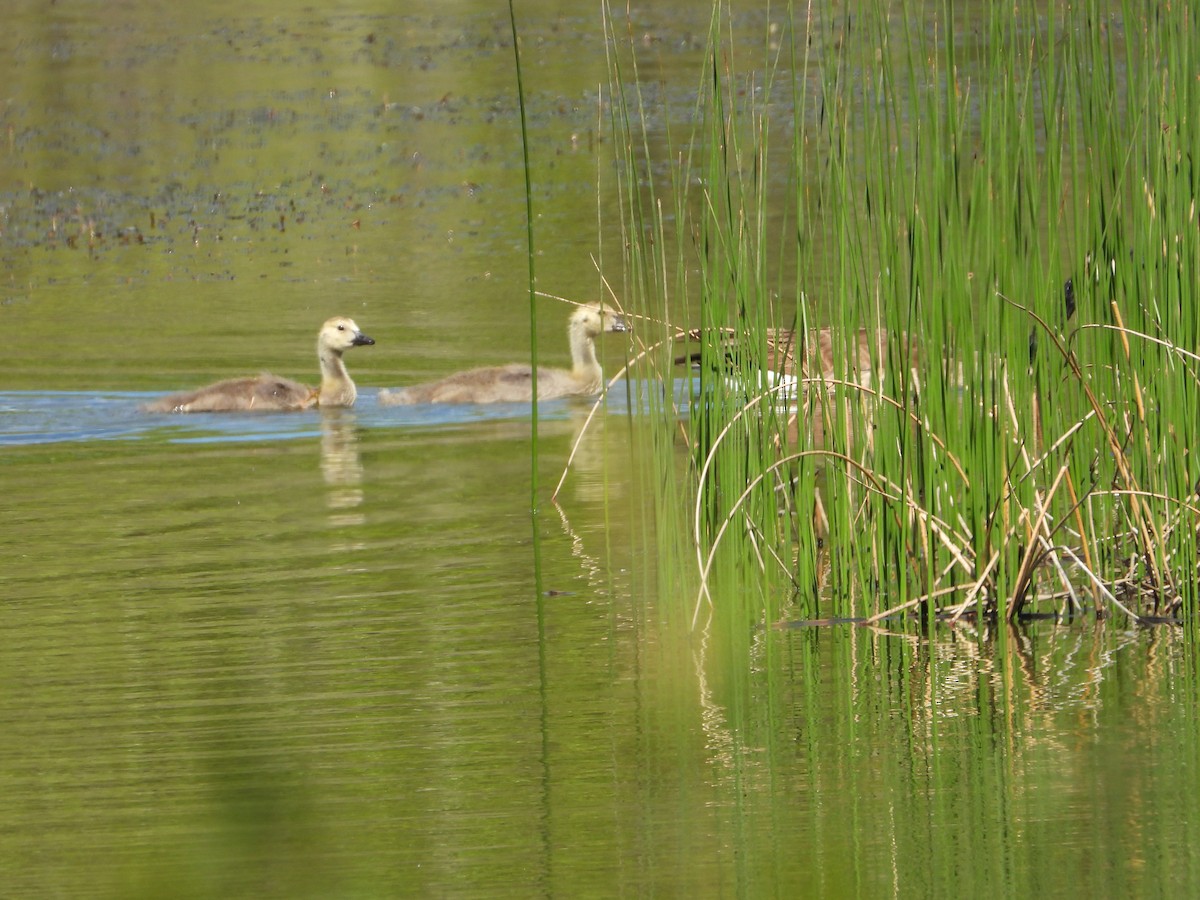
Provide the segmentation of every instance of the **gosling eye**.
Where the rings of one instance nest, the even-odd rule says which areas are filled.
[[[337,325],[337,330],[341,331],[345,331],[345,326],[341,324]]]

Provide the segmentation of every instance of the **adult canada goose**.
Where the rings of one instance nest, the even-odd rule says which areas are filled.
[[[861,328],[848,348],[835,343],[833,328],[821,328],[805,334],[789,330],[768,329],[765,336],[765,388],[782,382],[793,386],[798,379],[817,379],[849,381],[870,388],[873,376],[887,363],[888,335],[885,330]],[[906,361],[911,369],[920,358],[915,343],[910,341]],[[732,330],[721,330],[720,337],[723,344],[736,347],[737,336]],[[679,358],[676,362],[699,362],[699,352],[693,352],[687,357]],[[704,335],[695,329],[687,334],[691,341],[700,341]],[[797,370],[797,356],[801,362]]]
[[[343,361],[343,352],[356,346],[373,345],[375,341],[362,333],[353,320],[345,317],[334,317],[325,322],[318,335],[317,350],[322,377],[319,389],[267,373],[256,376],[224,380],[199,389],[173,394],[147,404],[143,408],[149,412],[289,411],[303,410],[315,407],[350,407],[355,403],[357,392]]]
[[[537,371],[537,391],[539,401],[575,396],[598,395],[604,384],[603,372],[596,356],[594,341],[602,332],[627,332],[631,330],[625,318],[611,308],[600,303],[581,305],[569,318],[568,333],[573,365],[571,370],[539,367]],[[385,405],[405,405],[429,403],[472,403],[527,402],[533,399],[532,366],[516,363],[502,366],[478,368],[460,372],[439,380],[392,391],[380,391],[379,402]]]
[[[918,380],[919,349],[914,340],[900,340],[897,351],[903,359],[889,358],[889,334],[886,330],[862,328],[844,345],[841,333],[828,327],[804,332],[769,329],[765,336],[764,369],[754,372],[738,354],[744,352],[741,339],[733,329],[720,329],[717,340],[731,359],[725,380],[730,389],[744,391],[748,398],[761,394],[766,401],[790,410],[787,420],[788,441],[793,445],[798,442],[801,430],[812,436],[816,447],[827,446],[827,429],[837,420],[849,441],[854,417],[848,415],[851,404],[870,403],[870,394],[888,365],[904,366],[904,390],[920,389]],[[698,362],[700,354],[694,351],[676,362]],[[689,340],[697,342],[705,338],[700,330],[688,333]],[[834,408],[832,403],[844,410],[838,419],[830,418]]]

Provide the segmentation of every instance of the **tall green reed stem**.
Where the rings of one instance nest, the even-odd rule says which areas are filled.
[[[538,423],[538,394],[537,387],[538,365],[536,272],[534,241],[532,197],[532,186],[525,95],[522,72],[519,35],[515,15],[514,0],[509,0],[509,15],[513,42],[517,95],[521,127],[523,172],[524,178],[526,213],[526,234],[529,308],[530,322],[532,397],[531,486],[531,508],[534,518],[535,554],[537,550],[538,473],[537,431]]]

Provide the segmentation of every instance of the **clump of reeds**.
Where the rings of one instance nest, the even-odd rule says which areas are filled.
[[[678,359],[698,362],[698,386],[686,418],[669,401],[655,408],[659,449],[673,440],[684,417],[691,456],[688,535],[699,583],[694,613],[763,622],[781,618],[932,623],[972,617],[1111,615],[1195,626],[1200,534],[1200,356],[1200,230],[1196,217],[1200,100],[1189,65],[1194,24],[1185,9],[1147,13],[1126,3],[1117,17],[1099,8],[996,9],[986,21],[962,23],[883,3],[823,19],[789,6],[759,55],[742,58],[724,37],[731,10],[716,3],[692,129],[649,138],[637,69],[638,47],[610,25],[612,128],[620,177],[626,304],[662,324],[658,336],[641,331],[664,378]],[[796,383],[772,384],[764,374],[789,341]],[[665,488],[659,506],[681,505]]]

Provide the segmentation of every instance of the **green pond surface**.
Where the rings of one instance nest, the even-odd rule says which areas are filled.
[[[748,639],[694,622],[695,572],[661,549],[660,520],[686,521],[687,486],[667,517],[639,397],[652,388],[640,375],[619,383],[593,420],[590,403],[543,403],[535,426],[527,406],[380,408],[376,392],[471,365],[529,358],[522,164],[508,11],[498,4],[358,4],[102,3],[10,3],[0,41],[0,321],[5,337],[0,427],[0,897],[733,897],[1194,896],[1200,892],[1200,702],[1195,649],[1180,631],[1089,619],[909,635],[852,627],[759,627]],[[575,300],[595,298],[618,230],[598,94],[608,80],[599,6],[518,2],[530,119],[539,289]],[[148,416],[137,405],[158,393],[259,370],[315,381],[314,337],[322,320],[350,314],[378,343],[346,355],[361,394],[354,410],[272,415]],[[702,4],[633,10],[643,78],[663,127],[690,117],[710,11]],[[564,308],[548,298],[537,309],[541,361],[565,363]],[[753,59],[779,12],[734,11],[730,33]],[[600,351],[611,373],[634,351],[623,335],[607,335]],[[721,583],[713,603],[737,602],[738,586]],[[575,452],[556,504],[549,498]]]

